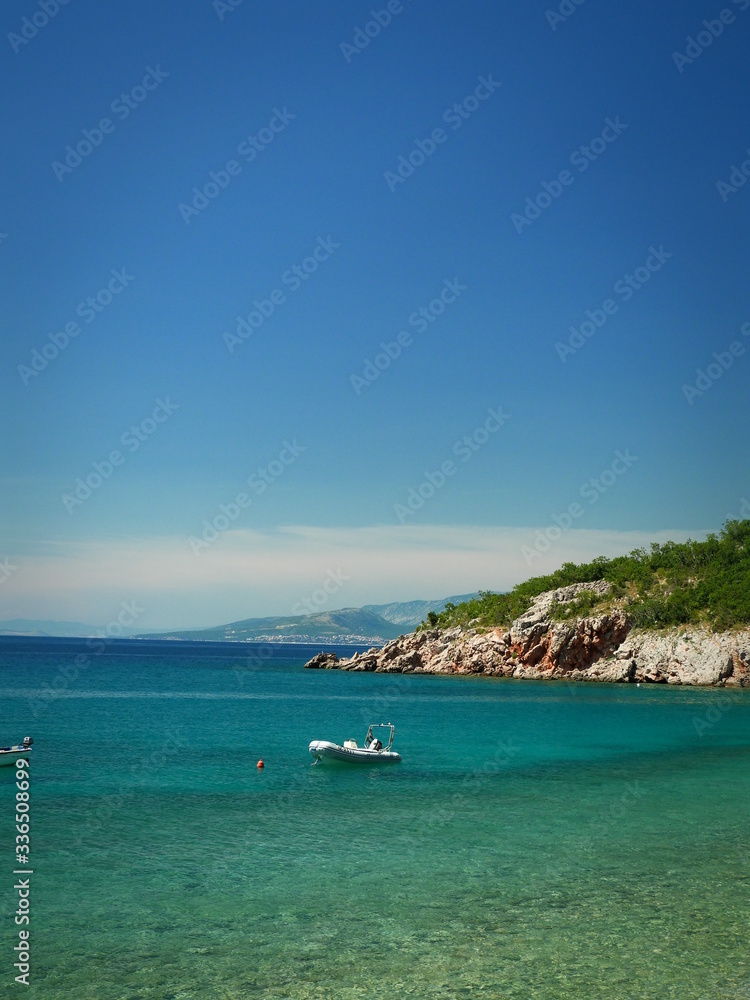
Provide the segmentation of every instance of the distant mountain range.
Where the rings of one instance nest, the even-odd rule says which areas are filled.
[[[209,628],[178,630],[132,635],[136,638],[165,638],[178,640],[251,641],[266,640],[304,642],[331,641],[381,643],[411,631],[424,620],[430,611],[442,612],[447,603],[459,604],[477,595],[471,594],[430,601],[420,600],[344,609],[299,616],[251,618]],[[92,636],[101,630],[97,627],[75,622],[62,622],[47,620],[12,619],[0,622],[0,635]]]
[[[0,635],[30,635],[64,637],[87,637],[96,635],[97,628],[86,623],[49,620],[34,620],[17,618],[8,620],[0,621]]]
[[[429,611],[441,612],[449,602],[457,604],[476,595],[465,595],[440,600],[399,602],[383,605],[368,605],[361,608],[350,608],[293,617],[252,618],[206,629],[176,631],[138,636],[140,638],[163,638],[223,641],[254,641],[263,640],[308,642],[323,641],[384,642],[411,631],[425,619]]]
[[[448,603],[459,604],[475,598],[477,593],[450,597],[440,601],[423,601],[397,602],[381,605],[365,605],[361,610],[370,612],[398,625],[403,625],[410,631],[424,621],[430,611],[441,612]]]
[[[344,641],[377,642],[397,637],[403,630],[396,625],[377,615],[362,609],[349,608],[336,611],[291,617],[279,617],[251,618],[205,629],[143,634],[137,638],[166,638],[179,640],[246,641],[265,640],[307,642],[320,640],[329,641]]]

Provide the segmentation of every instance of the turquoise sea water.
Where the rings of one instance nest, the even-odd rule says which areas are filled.
[[[14,985],[13,771],[0,772],[0,996],[43,998],[434,998],[750,1000],[750,692],[357,674],[302,670],[308,650],[276,649],[273,659],[244,661],[169,650],[147,655],[136,652],[94,655],[76,676],[72,652],[0,652],[0,743],[35,737],[31,767],[32,851],[31,987]],[[311,765],[306,746],[311,738],[362,739],[369,722],[393,720],[403,764],[365,770]],[[37,699],[45,684],[60,692],[54,699]]]

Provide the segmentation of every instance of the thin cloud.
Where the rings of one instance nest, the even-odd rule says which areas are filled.
[[[566,561],[580,562],[601,555],[614,556],[651,543],[705,537],[705,531],[668,530],[656,532],[571,529],[528,565],[521,548],[534,546],[535,528],[457,526],[374,526],[338,529],[290,524],[273,531],[228,530],[196,555],[183,536],[59,543],[51,542],[15,559],[20,569],[4,584],[2,617],[51,618],[105,622],[110,620],[124,600],[135,600],[144,610],[136,630],[163,627],[207,626],[248,617],[291,614],[292,606],[321,585],[329,570],[340,571],[347,579],[321,610],[420,598],[430,599],[482,589],[505,590],[528,577],[552,571]]]

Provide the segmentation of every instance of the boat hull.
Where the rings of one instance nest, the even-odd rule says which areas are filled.
[[[349,748],[327,741],[314,740],[309,745],[309,753],[318,761],[351,763],[360,764],[373,764],[396,763],[401,761],[401,755],[394,751],[385,749],[376,751],[363,748]]]
[[[0,767],[7,766],[15,766],[16,760],[23,759],[28,761],[30,754],[30,747],[16,746],[14,747],[0,749]]]

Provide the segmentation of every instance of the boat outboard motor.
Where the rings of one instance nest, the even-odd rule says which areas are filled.
[[[369,748],[370,750],[379,751],[382,747],[382,742],[377,738],[373,738]]]
[[[32,738],[27,736],[28,737],[24,737],[23,744],[24,747],[30,747],[34,744],[32,743],[34,742]]]

